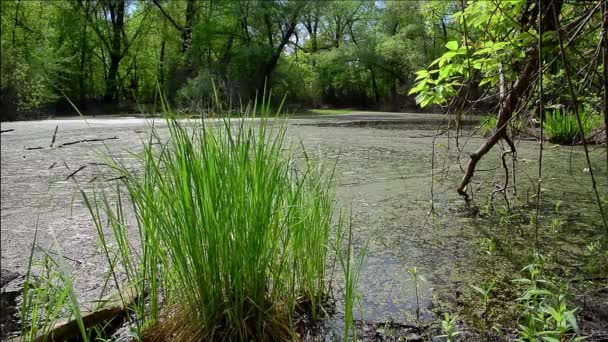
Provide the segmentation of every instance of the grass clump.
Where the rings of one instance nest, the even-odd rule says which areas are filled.
[[[602,126],[602,117],[583,106],[579,111],[582,125],[582,133],[575,113],[567,112],[560,107],[547,111],[544,121],[544,128],[549,140],[554,143],[563,144],[573,144],[581,141],[583,137],[588,137],[593,131],[593,130]]]
[[[114,200],[99,191],[91,199],[83,194],[96,224],[109,262],[116,258],[115,273],[120,269],[141,293],[148,293],[149,303],[135,308],[140,336],[162,340],[290,340],[296,337],[298,326],[296,311],[301,312],[303,307],[315,320],[320,314],[321,303],[326,292],[326,262],[334,201],[332,186],[332,174],[308,158],[297,158],[296,154],[285,150],[285,124],[262,117],[257,121],[223,119],[214,127],[204,123],[188,127],[173,119],[168,119],[169,136],[165,142],[156,130],[138,158],[141,170],[133,171],[114,159],[109,162],[122,179],[124,186],[117,188]],[[127,223],[126,210],[133,207],[136,225]],[[134,233],[142,243],[136,247],[131,238]],[[109,241],[116,241],[114,250]]]

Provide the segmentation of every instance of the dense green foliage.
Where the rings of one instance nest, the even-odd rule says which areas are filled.
[[[381,1],[231,1],[101,0],[23,1],[2,1],[2,106],[13,111],[30,112],[46,107],[69,109],[65,96],[87,110],[86,103],[113,104],[154,103],[157,84],[172,102],[190,111],[208,108],[214,82],[226,103],[245,103],[265,87],[271,87],[280,99],[287,93],[288,103],[306,107],[326,105],[345,106],[371,106],[396,109],[413,103],[405,93],[413,80],[413,73],[438,55],[452,33],[445,15],[451,11],[450,2]]]
[[[457,38],[446,43],[446,51],[431,63],[428,68],[417,71],[416,85],[409,92],[417,95],[416,101],[423,107],[433,104],[446,104],[454,98],[473,100],[495,98],[491,103],[498,103],[498,99],[506,96],[524,70],[525,62],[538,59],[539,30],[538,21],[542,20],[545,27],[542,39],[542,62],[546,67],[543,74],[545,102],[570,104],[570,100],[564,66],[559,58],[560,50],[558,34],[555,29],[560,28],[561,39],[565,42],[565,53],[569,55],[568,64],[574,86],[587,101],[599,107],[603,85],[600,73],[601,59],[597,54],[602,37],[601,25],[602,13],[594,3],[575,3],[555,1],[557,14],[550,10],[541,17],[535,1],[518,0],[505,2],[471,2],[465,7],[459,7],[451,17],[454,21],[453,25],[462,31]],[[529,102],[533,106],[537,103],[531,100],[538,94],[536,88],[529,88]],[[544,10],[551,9],[545,3]],[[537,72],[536,68],[529,71]]]

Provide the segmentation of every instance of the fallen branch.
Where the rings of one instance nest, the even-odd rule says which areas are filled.
[[[119,138],[116,136],[113,137],[108,138],[104,138],[84,139],[76,141],[70,142],[69,142],[58,145],[59,148],[66,146],[72,145],[80,143],[93,142],[99,142],[109,140],[114,140]]]
[[[1,130],[0,133],[5,133],[10,132],[15,130],[13,129],[7,129],[5,130]]]

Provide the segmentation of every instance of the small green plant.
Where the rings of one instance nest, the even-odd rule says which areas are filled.
[[[414,289],[415,293],[416,303],[416,320],[419,321],[420,319],[420,296],[419,289],[422,283],[426,282],[426,278],[424,276],[419,270],[416,266],[409,268],[406,271],[410,274]]]
[[[496,251],[496,240],[493,238],[481,238],[481,243],[483,247],[484,253],[485,253],[490,256],[494,255]]]
[[[28,265],[23,292],[23,298],[21,306],[21,341],[31,341],[48,336],[58,319],[69,316],[73,318],[84,341],[88,341],[80,309],[80,305],[74,292],[72,275],[67,270],[66,266],[61,263],[63,253],[54,235],[54,242],[58,247],[59,262],[46,251],[35,248],[38,237],[38,224],[36,224],[32,245],[28,261]],[[33,275],[35,268],[39,271],[37,275]]]
[[[492,274],[494,277],[496,274],[496,258],[495,254],[497,248],[496,239],[492,238],[482,238],[481,241],[482,248],[484,252],[484,253],[488,255],[490,259]]]
[[[38,279],[28,278],[24,288],[23,306],[22,311],[26,314],[23,320],[22,335],[22,339],[28,340],[32,340],[39,335],[48,333],[58,318],[65,315],[68,291],[64,285],[61,274],[57,269],[55,262],[49,255],[45,254],[40,262],[34,262],[32,266],[40,269],[40,273]]]
[[[482,296],[483,309],[482,314],[482,324],[481,331],[486,331],[488,325],[490,313],[490,308],[491,310],[490,304],[492,297],[492,293],[495,287],[496,283],[495,279],[487,280],[482,283],[481,286],[471,286],[475,291]]]
[[[547,110],[544,122],[544,129],[550,141],[559,144],[572,144],[581,141],[583,137],[587,137],[595,129],[602,126],[601,116],[583,106],[579,109],[579,113],[582,125],[582,133],[575,113],[567,111],[560,107]]]
[[[608,271],[608,250],[602,247],[602,242],[599,240],[588,243],[586,247],[588,253],[587,260],[587,272],[593,275],[600,275],[604,272]]]
[[[482,136],[486,137],[490,136],[496,127],[497,123],[497,117],[492,115],[488,115],[483,117],[482,118],[480,123],[479,132]]]
[[[552,259],[557,263],[559,263],[559,251],[560,251],[558,243],[561,235],[561,231],[566,222],[565,220],[561,218],[560,213],[561,215],[561,201],[557,201],[555,205],[555,210],[556,216],[551,220],[550,225],[551,238],[553,243],[553,247],[551,251],[550,251]]]
[[[344,336],[344,341],[347,342],[352,335],[352,341],[356,341],[356,327],[354,324],[354,308],[355,300],[361,298],[357,290],[357,286],[362,268],[367,248],[367,243],[364,247],[355,257],[353,254],[352,217],[345,232],[342,218],[339,222],[336,241],[334,248],[338,262],[339,262],[345,277],[344,300],[345,309]],[[346,234],[346,241],[343,240]]]
[[[453,315],[449,313],[445,313],[444,318],[441,323],[444,335],[436,336],[442,338],[446,338],[448,342],[452,342],[456,341],[457,337],[461,332],[457,330],[456,323],[458,319],[458,315]]]
[[[539,254],[535,262],[527,266],[523,270],[528,276],[524,278],[514,280],[526,286],[524,293],[519,299],[520,304],[521,320],[519,332],[519,341],[577,341],[581,340],[575,314],[576,309],[568,309],[567,294],[567,284],[558,287],[545,278],[543,271],[544,259]]]

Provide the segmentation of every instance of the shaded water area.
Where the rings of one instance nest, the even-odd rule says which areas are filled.
[[[495,304],[502,309],[491,319],[516,329],[513,303],[522,292],[517,284],[510,282],[531,259],[535,245],[534,229],[529,219],[534,201],[538,162],[538,142],[519,140],[516,173],[517,196],[509,195],[511,213],[505,214],[506,201],[499,195],[493,200],[493,208],[487,206],[496,184],[504,184],[504,171],[500,166],[500,152],[497,148],[483,159],[473,185],[475,208],[467,207],[454,188],[462,174],[456,158],[465,166],[469,154],[484,140],[476,135],[467,136],[478,120],[471,120],[457,142],[453,132],[433,138],[443,119],[442,115],[361,113],[350,115],[296,118],[289,120],[288,137],[297,145],[301,141],[309,154],[336,164],[339,185],[337,189],[338,207],[352,216],[356,251],[368,246],[360,280],[361,306],[356,309],[356,318],[366,322],[360,334],[370,339],[391,339],[392,334],[415,340],[439,334],[438,318],[445,312],[456,312],[468,320],[479,316],[478,297],[470,288],[493,276],[497,275],[500,295]],[[127,151],[138,151],[149,130],[148,122],[139,118],[101,118],[84,121],[77,119],[6,123],[1,128],[15,130],[1,135],[1,221],[2,269],[24,275],[36,223],[39,227],[38,247],[62,255],[76,277],[77,293],[83,301],[96,299],[103,287],[109,269],[102,255],[94,227],[75,185],[75,179],[87,192],[94,186],[107,188],[116,182],[99,163],[104,150],[125,158],[127,165],[132,158]],[[556,272],[570,278],[583,273],[589,261],[586,245],[601,238],[603,232],[598,208],[595,204],[582,148],[547,144],[544,156],[539,237],[541,249]],[[591,154],[601,196],[608,193],[608,181],[604,150],[593,146]],[[599,307],[581,308],[600,312],[587,324],[590,330],[608,326],[607,300],[605,295],[599,299]],[[341,315],[342,271],[337,267],[331,280],[335,290],[337,318]],[[498,241],[496,257],[490,258],[483,250],[482,238],[493,238]],[[427,280],[419,282],[419,296],[407,269],[416,266]],[[56,146],[85,139],[116,139],[68,144],[60,148],[49,148],[56,125],[58,129]],[[557,232],[550,229],[550,221],[557,217],[566,223]],[[167,134],[163,120],[155,120],[161,134]],[[340,330],[340,319],[335,319],[327,324]],[[559,213],[554,209],[559,200]]]

